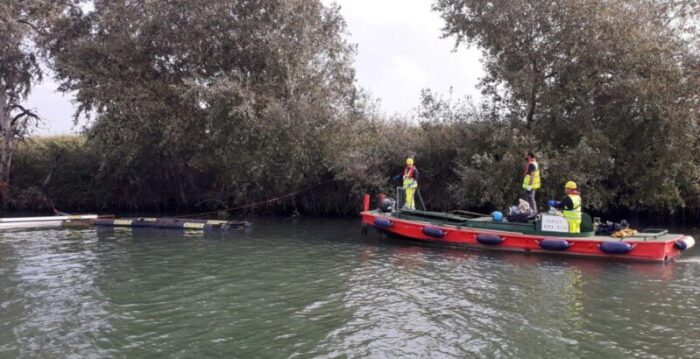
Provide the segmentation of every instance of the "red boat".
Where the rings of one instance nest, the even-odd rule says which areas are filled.
[[[581,225],[581,233],[568,233],[568,227],[563,217],[541,213],[533,219],[525,222],[509,222],[506,218],[498,221],[489,216],[470,218],[447,213],[412,210],[395,210],[369,209],[369,198],[366,194],[362,215],[364,229],[372,227],[384,234],[395,237],[432,243],[483,249],[543,253],[649,261],[667,261],[676,258],[684,251],[694,246],[694,237],[681,234],[672,234],[663,229],[648,229],[624,238],[617,238],[610,236],[596,235],[591,217],[584,212]]]

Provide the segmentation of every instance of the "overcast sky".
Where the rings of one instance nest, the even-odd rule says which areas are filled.
[[[440,30],[443,24],[438,14],[430,10],[432,0],[323,0],[326,5],[336,1],[341,7],[341,13],[347,22],[350,42],[357,44],[356,67],[358,85],[380,100],[382,110],[388,115],[408,113],[417,106],[421,89],[427,88],[446,94],[452,86],[454,95],[458,97],[469,95],[478,100],[479,96],[476,84],[483,73],[478,50],[461,47],[454,53],[454,39],[440,39]],[[78,129],[73,127],[72,116],[75,106],[71,103],[72,97],[55,92],[56,84],[47,78],[43,83],[35,86],[28,102],[45,119],[45,123],[34,133],[41,135],[66,134]]]

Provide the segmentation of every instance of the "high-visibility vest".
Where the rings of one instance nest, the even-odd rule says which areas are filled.
[[[413,179],[414,175],[415,167],[413,166],[407,166],[404,168],[403,179],[407,179],[408,178]]]
[[[564,217],[568,220],[576,220],[580,221],[582,217],[581,206],[581,196],[573,194],[568,194],[569,198],[572,200],[573,206],[573,210],[568,210],[564,209],[562,212],[563,217]]]
[[[535,165],[535,171],[532,172],[532,176],[534,176],[534,178],[531,187],[533,189],[538,189],[541,187],[541,183],[539,167],[537,162],[535,161],[530,162]],[[531,174],[527,172],[527,167],[526,169],[526,173],[524,177],[522,188],[526,190],[529,185],[530,187],[530,176]],[[529,168],[529,163],[528,166]]]
[[[413,188],[417,187],[417,181],[415,181],[414,176],[415,167],[413,166],[408,166],[404,168],[403,179],[403,187],[406,188]]]

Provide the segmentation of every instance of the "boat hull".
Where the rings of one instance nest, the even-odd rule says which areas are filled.
[[[621,239],[609,237],[596,236],[577,238],[530,234],[439,224],[433,222],[398,218],[389,213],[384,213],[377,211],[366,211],[361,213],[363,224],[375,228],[382,233],[395,237],[435,244],[492,250],[537,253],[545,253],[570,256],[579,256],[642,261],[667,261],[678,257],[682,252],[675,243],[688,237],[680,234],[676,235],[667,234],[659,238],[647,239]]]

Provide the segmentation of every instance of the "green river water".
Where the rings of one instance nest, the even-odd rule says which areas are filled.
[[[429,247],[380,237],[372,230],[367,237],[361,235],[359,220],[312,219],[299,221],[260,219],[249,232],[201,234],[170,230],[54,229],[0,232],[0,358],[305,358],[309,357],[450,358],[479,357],[545,358],[698,357],[700,353],[700,250],[695,247],[674,263],[623,263],[600,260]]]

